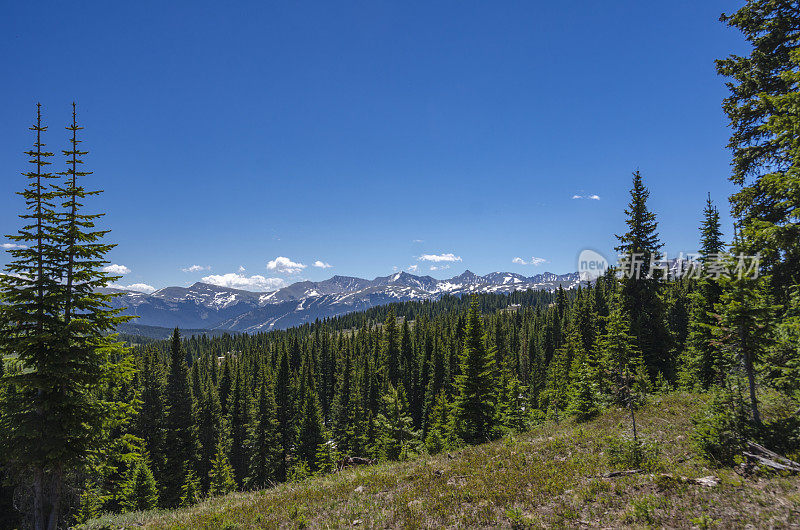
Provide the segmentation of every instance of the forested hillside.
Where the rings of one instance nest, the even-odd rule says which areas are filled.
[[[566,496],[567,488],[555,479],[563,472],[586,488],[584,500],[604,497],[611,485],[583,480],[613,465],[607,478],[665,472],[658,444],[678,443],[683,454],[669,454],[668,465],[685,465],[687,475],[652,476],[657,488],[678,490],[682,510],[693,506],[685,487],[707,485],[697,471],[718,468],[731,487],[749,487],[763,478],[764,489],[737,506],[735,490],[723,500],[733,513],[715,514],[730,524],[784,524],[788,508],[743,514],[734,512],[772,501],[797,507],[789,492],[800,470],[800,151],[800,95],[800,10],[795,1],[751,0],[723,21],[744,34],[752,53],[717,61],[718,72],[729,78],[730,95],[722,105],[730,120],[734,195],[730,198],[735,224],[729,234],[723,230],[717,203],[710,195],[697,215],[697,253],[688,260],[667,261],[658,228],[671,220],[655,215],[645,177],[634,171],[627,206],[619,215],[616,265],[577,289],[486,294],[397,303],[270,333],[183,337],[177,328],[171,338],[126,345],[114,331],[128,321],[106,287],[119,278],[106,268],[111,248],[101,215],[93,213],[100,192],[83,188],[85,149],[74,103],[58,171],[49,171],[53,153],[46,151],[47,126],[37,105],[23,188],[19,232],[8,236],[11,259],[0,276],[0,473],[0,527],[56,528],[87,523],[100,515],[164,509],[219,506],[212,498],[330,475],[351,466],[379,464],[376,484],[394,464],[456,452],[474,460],[464,468],[494,477],[492,464],[474,465],[484,450],[497,452],[534,427],[549,436],[523,446],[548,456],[536,469],[548,477],[526,501],[527,512],[543,492]],[[447,513],[373,520],[375,524],[525,524],[520,506],[484,492],[481,517],[458,519]],[[641,503],[629,517],[618,500],[608,500],[616,524],[689,524]],[[543,524],[583,524],[566,498],[538,519]],[[602,443],[587,440],[582,426],[613,438]],[[676,418],[682,432],[655,431]],[[428,499],[407,499],[405,507],[424,505],[436,511]],[[467,474],[453,471],[455,485],[472,484]],[[693,524],[706,527],[712,523],[700,512]],[[670,416],[658,418],[658,403],[666,403]],[[587,510],[595,526],[604,514]],[[442,487],[435,472],[425,480]],[[495,505],[513,511],[497,516]],[[633,495],[622,485],[614,494]],[[287,514],[294,524],[299,508]]]

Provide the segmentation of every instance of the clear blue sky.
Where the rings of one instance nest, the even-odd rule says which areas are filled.
[[[701,208],[709,190],[727,217],[729,160],[726,120],[719,105],[727,90],[715,71],[713,59],[745,50],[741,35],[717,22],[720,12],[735,10],[741,2],[463,2],[8,2],[0,19],[0,92],[4,108],[0,122],[0,228],[3,234],[16,231],[22,201],[13,192],[22,189],[36,101],[43,102],[50,149],[64,148],[70,101],[78,102],[91,176],[85,185],[106,190],[89,208],[105,211],[116,247],[110,260],[130,270],[120,284],[184,285],[214,274],[231,284],[267,286],[303,278],[318,280],[337,274],[372,277],[415,266],[417,272],[445,278],[468,268],[480,274],[503,269],[527,274],[574,271],[577,252],[588,246],[608,253],[622,229],[632,170],[642,170],[669,253],[696,249]],[[279,256],[307,267],[295,273],[280,259],[271,270],[267,264]],[[461,261],[432,261],[419,258],[449,254]],[[538,265],[511,263],[514,258],[546,260]],[[183,273],[193,264],[212,269]],[[313,267],[318,259],[332,268]]]

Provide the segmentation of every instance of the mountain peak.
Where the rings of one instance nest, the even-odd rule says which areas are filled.
[[[480,276],[467,269],[461,274],[450,279],[450,281],[462,282],[467,283],[477,283],[484,279]]]
[[[560,275],[542,273],[529,278],[515,273],[494,272],[481,277],[468,269],[451,279],[439,280],[428,275],[418,276],[405,271],[397,271],[388,276],[369,279],[337,275],[319,282],[300,281],[278,290],[269,292],[253,292],[201,282],[188,286],[166,287],[150,295],[140,293],[123,295],[114,299],[115,307],[126,308],[126,313],[139,316],[137,324],[157,326],[254,332],[285,328],[322,318],[340,315],[390,303],[420,300],[435,300],[445,295],[461,296],[476,293],[507,293],[519,290],[554,290],[560,287],[573,288],[579,284],[579,275],[575,273]]]

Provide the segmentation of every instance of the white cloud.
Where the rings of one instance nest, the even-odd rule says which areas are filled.
[[[236,273],[229,273],[221,275],[211,275],[201,278],[201,282],[219,286],[245,290],[258,291],[271,291],[279,289],[285,286],[285,281],[280,278],[269,278],[259,275],[247,276]]]
[[[240,265],[238,270],[240,271],[238,272],[245,272],[246,270],[246,268],[245,267]]]
[[[586,195],[580,195],[576,194],[572,196],[572,199],[582,199],[595,200],[599,200],[601,199],[599,195],[594,194]]]
[[[314,262],[313,266],[316,267],[324,269],[330,268],[333,266],[329,264],[329,263],[318,260]]]
[[[412,242],[413,243],[417,244],[422,243],[425,241],[421,239],[413,239]]]
[[[587,197],[588,199],[593,200],[600,200],[600,196],[595,194]]]
[[[123,275],[128,274],[132,271],[129,268],[123,265],[115,264],[104,266],[101,271],[115,275]]]
[[[139,292],[147,294],[150,294],[156,291],[156,288],[147,284],[141,283],[135,283],[127,286],[119,284],[109,284],[108,288],[109,287],[124,290]]]
[[[443,254],[425,254],[418,257],[418,260],[422,261],[441,262],[461,262],[462,260],[461,256],[456,256],[452,253],[445,253]]]
[[[4,244],[0,244],[0,248],[7,250],[18,249],[24,249],[29,248],[25,245],[23,245],[12,243],[2,243]]]
[[[272,270],[280,274],[297,274],[307,267],[306,265],[298,262],[294,262],[286,257],[280,256],[268,262],[267,269]]]
[[[545,258],[533,257],[529,260],[531,261],[526,261],[522,258],[518,257],[512,258],[512,263],[520,265],[530,265],[537,266],[548,262]]]
[[[412,272],[416,272],[418,269],[418,265],[414,264],[415,265],[409,265],[408,267],[408,271]]]
[[[441,270],[445,270],[450,268],[450,265],[448,264],[444,265],[434,266],[430,266],[430,270],[433,271]]]
[[[184,268],[180,269],[184,272],[189,273],[207,271],[211,269],[211,267],[209,266],[204,266],[196,265],[197,264]]]

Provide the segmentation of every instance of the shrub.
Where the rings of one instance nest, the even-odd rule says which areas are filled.
[[[639,438],[635,440],[631,437],[623,436],[625,437],[607,437],[606,442],[608,447],[607,451],[610,465],[616,467],[621,467],[627,469],[641,469],[652,472],[660,470],[663,467],[660,458],[660,454],[657,446],[653,442]]]
[[[744,407],[740,406],[732,394],[724,391],[719,391],[713,397],[705,409],[700,412],[693,420],[695,427],[691,435],[692,441],[699,453],[708,460],[723,465],[733,465],[744,449],[746,439],[752,434]]]

